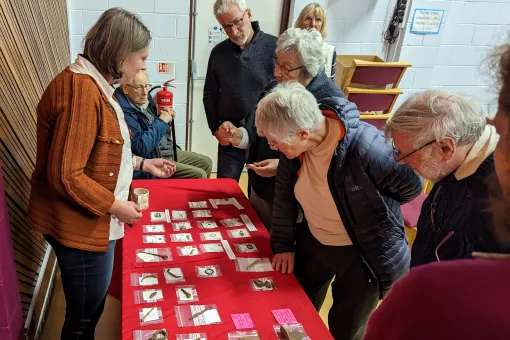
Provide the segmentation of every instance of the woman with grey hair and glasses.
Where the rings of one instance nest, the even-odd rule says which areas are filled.
[[[262,93],[262,97],[278,83],[290,81],[296,81],[305,87],[318,101],[330,97],[343,97],[343,93],[324,73],[325,54],[323,50],[323,43],[321,35],[318,31],[295,28],[290,28],[279,37],[277,44],[274,71],[275,81],[271,82]],[[270,149],[265,139],[258,137],[254,128],[249,132],[251,142],[248,163],[250,185],[251,189],[250,198],[252,205],[267,228],[271,229],[271,220],[274,191],[274,180],[280,156],[278,151]]]
[[[276,180],[271,236],[271,246],[274,254],[273,267],[284,273],[294,273],[316,308],[320,309],[332,277],[333,305],[329,313],[329,328],[335,339],[361,339],[370,313],[396,280],[409,270],[410,252],[405,234],[400,205],[410,201],[420,194],[422,187],[420,179],[409,166],[398,164],[393,158],[391,145],[375,127],[360,121],[356,106],[342,97],[335,97],[320,101],[318,106],[315,96],[297,82],[287,82],[279,85],[258,103],[255,120],[258,134],[266,137],[271,148],[282,152]],[[302,222],[296,224],[299,208],[303,209],[304,217]]]

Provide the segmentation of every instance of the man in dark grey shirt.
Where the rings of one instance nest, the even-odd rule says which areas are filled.
[[[254,115],[260,94],[265,87],[274,77],[273,72],[274,68],[273,59],[275,52],[277,38],[261,31],[257,22],[252,22],[252,13],[246,6],[246,0],[237,0],[231,1],[217,0],[214,5],[214,12],[223,32],[227,34],[230,38],[215,46],[210,55],[204,89],[203,100],[209,128],[220,144],[218,148],[218,164],[217,177],[239,179],[247,158],[247,150],[249,146],[248,133],[240,134],[247,137],[236,147],[231,144],[233,139],[240,136],[234,136],[234,132],[254,126]]]

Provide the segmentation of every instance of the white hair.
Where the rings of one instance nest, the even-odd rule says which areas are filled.
[[[259,102],[256,112],[255,122],[258,132],[266,136],[270,136],[275,139],[281,142],[290,142],[297,132],[306,130],[313,131],[320,127],[325,120],[314,96],[302,85],[295,81],[283,82],[277,86]]]
[[[429,142],[434,140],[439,141],[447,137],[453,138],[458,146],[468,145],[477,141],[485,129],[486,123],[486,118],[479,104],[472,100],[458,94],[432,90],[419,93],[409,98],[399,107],[388,121],[386,125],[385,137],[390,138],[393,131],[404,133],[412,137],[411,141],[414,148],[419,148]]]
[[[244,12],[247,8],[246,0],[216,0],[213,7],[213,11],[215,16],[219,15],[220,14],[226,13],[229,11],[228,6],[230,3],[235,4],[239,7],[240,11]]]
[[[323,48],[323,42],[321,34],[313,29],[288,28],[278,39],[277,43],[276,54],[283,53],[287,51],[292,51],[298,56],[300,61],[303,66],[306,75],[311,78],[316,77],[324,68],[326,61],[326,57]]]

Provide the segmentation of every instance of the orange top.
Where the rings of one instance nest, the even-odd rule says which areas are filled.
[[[115,111],[97,83],[88,75],[74,73],[67,68],[54,78],[43,94],[37,109],[37,156],[35,169],[32,176],[32,188],[29,206],[29,218],[33,227],[37,231],[51,236],[64,246],[92,251],[106,251],[108,247],[110,222],[111,216],[108,212],[115,200],[114,194],[121,162],[123,140]]]
[[[344,135],[343,125],[336,119],[326,116],[326,123],[327,133],[325,139],[314,149],[304,153],[302,159],[301,171],[294,189],[296,198],[303,209],[310,230],[314,237],[320,242],[325,245],[332,246],[342,246],[351,245],[352,241],[346,231],[330,189],[328,182],[328,172],[334,152]]]

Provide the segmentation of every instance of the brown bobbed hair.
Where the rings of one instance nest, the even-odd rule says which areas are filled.
[[[135,14],[120,8],[112,8],[104,12],[85,37],[84,52],[85,57],[96,67],[101,74],[106,75],[111,75],[115,79],[122,79],[122,74],[121,69],[122,63],[130,54],[139,52],[149,47],[152,38],[149,30]]]

